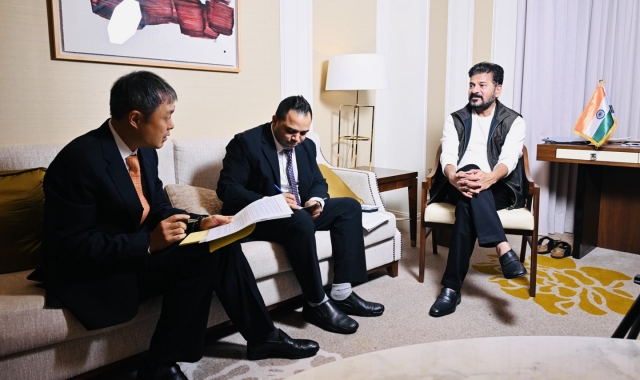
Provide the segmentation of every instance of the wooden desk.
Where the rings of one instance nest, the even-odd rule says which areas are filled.
[[[576,186],[576,205],[575,203],[573,258],[580,258],[596,247],[640,254],[640,234],[638,230],[640,223],[640,170],[640,147],[623,147],[613,144],[604,146],[597,150],[592,146],[561,144],[538,144],[537,149],[537,160],[553,162],[578,164],[578,176]]]
[[[416,244],[417,212],[417,179],[418,173],[410,171],[372,167],[370,170],[369,166],[362,166],[354,168],[357,170],[370,171],[376,174],[379,191],[382,192],[408,187],[408,195],[410,222],[410,230],[411,246],[415,248]]]

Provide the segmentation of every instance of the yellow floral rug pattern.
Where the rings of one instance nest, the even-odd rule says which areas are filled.
[[[626,281],[632,281],[631,277],[617,271],[587,266],[578,266],[572,258],[555,259],[545,256],[539,255],[537,270],[537,291],[533,301],[552,314],[567,315],[570,309],[577,307],[585,312],[595,315],[602,315],[612,312],[624,315],[629,310],[635,299],[632,295],[623,290]],[[474,269],[482,273],[490,275],[489,281],[498,284],[503,292],[522,299],[529,299],[529,276],[508,280],[503,277],[497,254],[490,254],[486,256],[490,261],[471,265]],[[528,262],[525,262],[525,267],[530,270]]]

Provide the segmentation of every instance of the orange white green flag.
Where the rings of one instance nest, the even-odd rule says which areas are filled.
[[[617,127],[618,121],[615,117],[613,108],[604,88],[604,80],[599,82],[592,96],[575,125],[573,132],[585,138],[594,144],[597,148],[604,144],[613,133]]]

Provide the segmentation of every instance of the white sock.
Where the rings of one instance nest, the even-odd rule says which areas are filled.
[[[339,301],[343,300],[350,296],[352,292],[352,288],[350,283],[345,283],[337,284],[333,283],[332,286],[331,294],[331,298]]]
[[[321,302],[317,303],[309,302],[308,300],[308,304],[313,307],[319,306],[320,305],[328,301],[329,300],[326,294],[325,293],[324,298]]]

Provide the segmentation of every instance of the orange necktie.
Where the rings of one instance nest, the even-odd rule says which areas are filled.
[[[149,212],[150,208],[149,204],[143,192],[141,180],[140,164],[137,155],[131,155],[126,158],[126,161],[129,166],[129,173],[133,182],[135,188],[139,197],[141,203],[143,207],[143,212],[141,217],[140,224],[142,224],[147,216]]]

